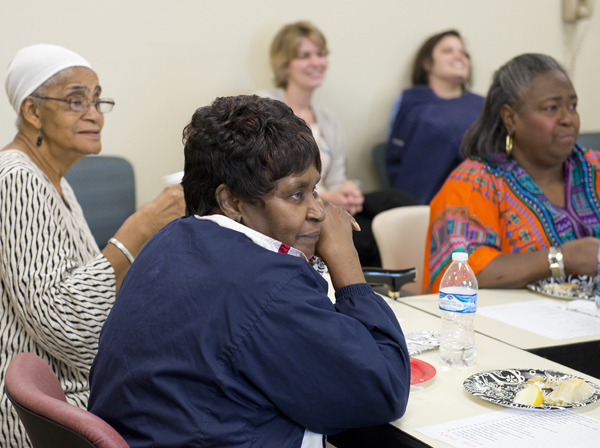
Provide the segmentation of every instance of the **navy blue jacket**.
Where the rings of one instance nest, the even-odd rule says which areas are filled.
[[[477,118],[483,106],[484,98],[478,95],[467,92],[460,97],[452,99],[444,99],[437,96],[429,86],[419,85],[403,91],[402,101],[389,138],[386,156],[386,165],[393,187],[412,193],[418,204],[428,204],[438,192],[452,170],[464,160],[459,152],[463,135]]]
[[[351,428],[385,423],[401,417],[406,409],[410,385],[410,363],[403,333],[390,307],[365,284],[350,285],[337,291],[335,307],[327,297],[327,283],[303,258],[272,252],[256,244],[244,234],[193,217],[176,220],[157,234],[145,247],[128,272],[114,306],[102,330],[98,354],[91,369],[89,409],[112,425],[132,447],[300,447],[305,429],[325,435]]]

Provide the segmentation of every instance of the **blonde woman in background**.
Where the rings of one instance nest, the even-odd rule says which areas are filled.
[[[258,92],[258,94],[285,102],[294,112],[308,124],[319,147],[322,164],[322,175],[317,190],[323,200],[342,207],[352,214],[363,230],[354,234],[354,240],[362,266],[379,266],[381,262],[371,228],[371,221],[377,213],[395,207],[415,204],[412,196],[401,191],[389,191],[363,194],[359,185],[346,177],[346,159],[343,141],[343,133],[340,123],[330,111],[312,102],[312,97],[315,90],[323,84],[328,64],[328,50],[325,36],[316,26],[305,21],[284,25],[275,37],[271,45],[270,58],[276,89]]]

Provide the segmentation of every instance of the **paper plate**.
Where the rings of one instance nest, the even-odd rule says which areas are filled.
[[[436,369],[430,364],[426,362],[414,358],[410,358],[411,366],[411,385],[420,384],[430,380],[436,375]]]
[[[576,376],[549,370],[527,369],[506,369],[502,370],[496,370],[478,373],[470,376],[464,381],[463,386],[468,392],[477,397],[502,406],[534,411],[546,411],[570,409],[585,406],[591,403],[598,401],[600,397],[600,388],[596,384],[586,381],[590,385],[596,390],[593,395],[583,402],[557,406],[553,405],[530,406],[514,403],[513,400],[517,392],[521,390],[525,382],[534,376],[552,377],[561,381],[565,381],[571,378],[580,378]]]
[[[596,291],[597,277],[581,275],[567,275],[569,276],[558,278],[551,278],[543,279],[527,285],[529,289],[538,292],[547,296],[564,299],[579,299],[594,300]]]

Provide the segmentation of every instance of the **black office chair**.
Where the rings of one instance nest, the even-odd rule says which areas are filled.
[[[85,156],[66,173],[65,177],[73,189],[77,199],[82,208],[84,215],[92,233],[100,249],[103,249],[128,217],[135,212],[135,179],[132,165],[124,158],[112,156],[94,156]]]
[[[395,299],[399,298],[401,295],[401,289],[403,285],[411,282],[415,282],[416,276],[416,268],[410,268],[397,270],[374,267],[362,267],[363,274],[367,283],[371,286],[374,291],[382,295]]]
[[[389,189],[393,187],[389,178],[386,166],[386,153],[387,143],[380,143],[375,145],[372,152],[372,156],[374,161],[376,165],[379,176],[383,189]]]

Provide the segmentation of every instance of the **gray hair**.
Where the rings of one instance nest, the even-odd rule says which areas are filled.
[[[68,67],[58,72],[52,76],[48,79],[28,96],[32,96],[33,102],[37,105],[41,105],[44,100],[35,97],[37,96],[48,96],[48,90],[58,85],[63,82],[65,78],[67,78],[72,75],[76,67]],[[20,108],[15,124],[18,130],[20,130],[24,119],[23,115],[22,108]]]
[[[489,162],[493,162],[494,156],[506,152],[506,137],[508,133],[501,118],[500,111],[504,103],[516,110],[520,110],[524,93],[528,90],[533,79],[538,75],[551,71],[556,71],[568,76],[565,70],[556,60],[549,56],[541,54],[523,54],[512,59],[495,72],[491,86],[486,97],[482,111],[476,121],[467,131],[462,142],[462,149],[464,157],[471,157],[483,159]]]

